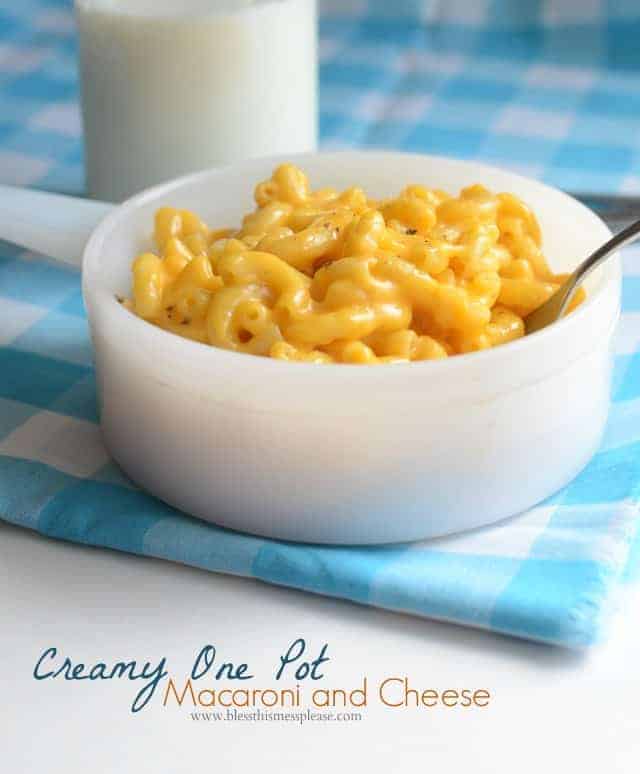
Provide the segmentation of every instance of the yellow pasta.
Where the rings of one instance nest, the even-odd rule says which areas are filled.
[[[357,186],[341,192],[331,188],[313,191],[303,171],[285,163],[255,189],[256,210],[246,215],[239,229],[210,229],[192,212],[166,207],[157,211],[155,223],[156,253],[144,253],[134,260],[132,299],[124,303],[137,315],[166,330],[217,347],[294,362],[372,364],[441,359],[502,344],[524,336],[524,318],[546,300],[566,277],[552,274],[541,251],[541,233],[535,215],[512,193],[493,194],[481,185],[470,186],[455,196],[419,185],[406,186],[396,198],[374,202]],[[581,290],[573,307],[585,297]]]

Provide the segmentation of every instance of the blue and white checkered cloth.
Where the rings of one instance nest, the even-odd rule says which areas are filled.
[[[285,544],[221,530],[181,514],[133,487],[108,457],[100,439],[90,345],[77,274],[0,243],[0,518],[52,537],[173,560],[215,571],[232,573],[364,603],[572,647],[587,646],[602,640],[623,581],[640,575],[637,509],[640,498],[640,250],[625,253],[624,309],[617,342],[614,392],[608,431],[600,452],[572,484],[548,501],[500,526],[427,543],[375,548],[335,548]],[[477,158],[514,168],[561,186],[599,191],[640,190],[640,89],[638,85],[640,22],[631,0],[548,0],[535,2],[407,0],[403,3],[327,2],[321,24],[321,134],[325,146],[383,146]],[[0,1],[0,177],[1,181],[79,193],[82,189],[82,158],[75,64],[76,39],[69,3],[51,0]]]

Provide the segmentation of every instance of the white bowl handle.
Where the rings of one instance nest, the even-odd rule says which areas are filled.
[[[84,247],[92,231],[112,208],[111,204],[68,196],[15,187],[0,185],[0,239],[4,240],[72,265],[80,267]]]

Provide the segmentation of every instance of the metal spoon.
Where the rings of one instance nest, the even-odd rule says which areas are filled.
[[[590,273],[620,248],[640,237],[640,219],[624,229],[594,252],[582,263],[578,267],[546,302],[526,317],[525,322],[525,333],[529,334],[537,331],[558,320],[566,310],[575,292],[586,277]]]

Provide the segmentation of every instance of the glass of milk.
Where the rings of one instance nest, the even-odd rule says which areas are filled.
[[[314,150],[317,144],[317,25],[315,0],[75,0],[80,37],[80,61],[88,195],[111,202],[121,200],[150,185],[189,172],[252,157]]]

